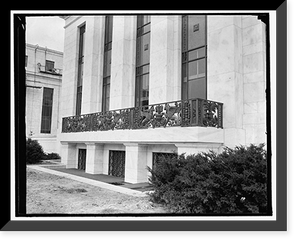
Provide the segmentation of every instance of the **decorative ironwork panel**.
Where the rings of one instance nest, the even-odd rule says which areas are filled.
[[[118,151],[110,150],[109,153],[109,175],[125,178],[125,151]]]
[[[114,130],[135,129],[144,129],[162,127],[185,126],[198,126],[222,128],[223,107],[222,103],[201,99],[195,99],[183,100],[177,101],[143,106],[124,109],[73,116],[63,118],[62,125],[62,132],[65,133],[75,132],[98,131]]]
[[[221,115],[222,117],[221,111],[222,105],[221,107],[219,103],[206,100],[204,100],[202,104],[203,112],[203,126],[212,127],[221,127],[220,125]]]

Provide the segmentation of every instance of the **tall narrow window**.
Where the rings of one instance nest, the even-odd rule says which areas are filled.
[[[102,111],[108,111],[109,109],[110,88],[111,65],[111,61],[112,41],[112,36],[113,20],[113,16],[106,16],[105,21],[105,29],[104,52],[103,79],[103,83],[102,104]]]
[[[78,66],[77,87],[76,107],[76,115],[80,115],[81,113],[82,92],[83,79],[84,61],[84,48],[85,30],[85,25],[83,25],[79,30],[80,37],[79,38],[79,47]]]
[[[143,106],[149,104],[149,76],[150,54],[150,16],[142,15],[137,16],[137,30],[136,63],[136,77],[135,100],[135,106]]]
[[[43,95],[42,111],[41,126],[41,133],[51,133],[51,125],[52,113],[53,95],[53,89],[51,88],[44,88]]]
[[[206,80],[206,64],[207,60],[206,58],[207,54],[206,47],[206,15],[189,15],[187,16],[183,16],[182,21],[182,99],[186,99],[199,98],[206,99],[207,95]]]

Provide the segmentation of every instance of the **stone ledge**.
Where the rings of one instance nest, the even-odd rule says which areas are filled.
[[[82,143],[91,142],[107,144],[108,143],[128,143],[151,144],[171,144],[183,142],[196,143],[202,142],[205,143],[224,143],[224,133],[223,129],[218,128],[204,127],[170,127],[166,128],[145,129],[135,130],[125,130],[103,131],[87,132],[65,133],[61,133],[60,139],[61,143],[65,142],[74,143]]]

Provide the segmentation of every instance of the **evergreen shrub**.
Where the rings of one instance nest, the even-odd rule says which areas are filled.
[[[45,154],[44,153],[42,146],[35,140],[30,139],[32,138],[28,138],[26,141],[26,163],[29,164],[35,164],[40,162],[43,158]]]
[[[252,145],[248,147],[238,146],[233,149],[225,147],[222,153],[218,154],[212,151],[186,156],[183,154],[176,157],[171,157],[161,156],[153,169],[147,168],[151,173],[150,182],[154,187],[154,192],[150,195],[153,202],[165,204],[172,212],[179,213],[220,214],[251,214],[256,213],[261,214],[267,212],[267,154],[262,143],[258,146]]]
[[[38,142],[37,140],[33,140],[30,138],[29,137],[26,141],[26,163],[29,164],[36,164],[43,160],[60,159],[60,156],[56,153],[45,153],[42,147]]]
[[[60,159],[62,157],[58,156],[60,155],[56,153],[51,152],[53,153],[44,153],[43,160]]]

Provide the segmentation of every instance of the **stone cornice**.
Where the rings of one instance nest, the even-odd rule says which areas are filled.
[[[46,47],[42,47],[37,44],[38,45],[34,45],[32,44],[26,43],[26,48],[34,49],[37,48],[38,50],[47,51],[49,53],[58,54],[56,55],[63,56],[63,52],[51,49]]]

